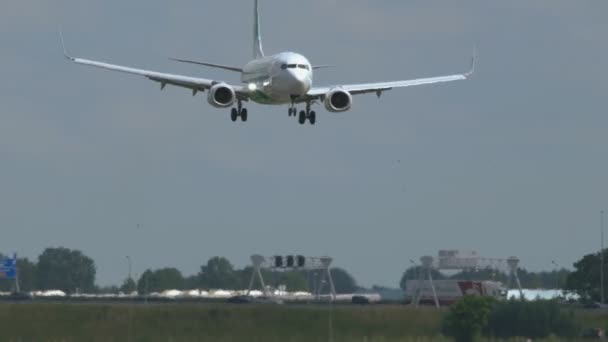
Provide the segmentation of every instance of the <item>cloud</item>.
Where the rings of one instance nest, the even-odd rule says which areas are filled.
[[[2,11],[0,11],[0,35],[14,35],[18,33],[26,33],[57,32],[62,29],[75,28],[82,32],[93,32],[101,25],[106,22],[112,17],[112,10],[116,10],[117,6],[108,6],[109,4],[94,0],[55,0],[51,1],[41,0],[9,0],[3,3]]]

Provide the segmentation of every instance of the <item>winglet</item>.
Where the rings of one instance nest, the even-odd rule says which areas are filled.
[[[467,78],[470,78],[475,72],[477,60],[477,45],[474,46],[473,56],[471,62],[471,66],[468,72],[467,72],[463,75]]]
[[[59,32],[60,38],[63,50],[63,53],[65,57],[69,60],[74,61],[75,59],[68,54],[65,44],[62,32],[60,30]]]

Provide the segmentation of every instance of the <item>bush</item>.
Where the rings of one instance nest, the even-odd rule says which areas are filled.
[[[538,338],[546,338],[552,335],[565,338],[571,338],[579,335],[580,329],[573,312],[564,312],[555,301],[537,301],[531,302],[509,301],[496,304],[489,316],[488,323],[484,331],[485,334],[494,337],[504,339],[520,336],[537,339]]]
[[[466,296],[451,307],[444,318],[442,329],[444,334],[455,339],[458,342],[470,342],[476,339],[481,333],[484,328],[487,324],[489,315],[495,303],[494,298],[473,296]]]

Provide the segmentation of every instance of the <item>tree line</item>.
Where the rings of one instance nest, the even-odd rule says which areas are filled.
[[[96,266],[94,260],[77,250],[72,250],[65,248],[48,248],[39,256],[37,261],[32,261],[27,258],[18,258],[17,264],[21,292],[53,290],[60,290],[68,294],[81,293],[131,293],[136,291],[140,294],[146,294],[168,290],[185,290],[198,289],[215,290],[219,289],[228,290],[240,290],[247,289],[253,272],[253,267],[246,267],[242,269],[236,269],[229,260],[223,257],[213,257],[200,267],[200,271],[196,274],[187,276],[183,275],[181,271],[174,267],[145,270],[138,279],[127,278],[120,286],[113,286],[101,287],[96,284]],[[281,272],[277,271],[261,270],[266,284],[275,287],[283,284],[291,292],[299,291],[316,292],[321,278],[321,271],[311,271],[297,270]],[[332,277],[337,293],[354,293],[358,288],[356,281],[346,270],[339,268],[332,268]],[[7,280],[0,280],[0,291],[14,291],[14,282]],[[329,286],[323,286],[324,292],[328,291]],[[259,290],[259,284],[256,280],[255,288]],[[0,259],[6,259],[5,255],[0,254]]]
[[[183,290],[194,289],[208,289],[241,290],[248,289],[254,270],[251,266],[236,270],[227,258],[221,257],[213,257],[200,267],[200,271],[196,275],[184,276],[177,268],[166,268],[154,270],[146,270],[136,282],[131,279],[126,279],[119,290],[126,293],[136,291],[141,294],[145,294],[153,292],[159,292],[169,289]],[[321,271],[305,271],[301,270],[285,271],[280,271],[261,270],[266,285],[276,288],[280,285],[284,285],[291,292],[301,291],[316,292],[321,275]],[[337,293],[354,293],[358,288],[356,281],[348,272],[340,268],[333,268],[331,272]],[[259,289],[260,285],[255,279],[254,288]],[[324,286],[324,292],[328,291],[328,286]]]
[[[181,290],[194,289],[213,289],[238,290],[247,289],[253,271],[252,267],[237,269],[225,257],[213,257],[200,267],[199,273],[192,275],[184,275],[176,268],[149,269],[144,271],[138,279],[127,278],[120,286],[101,287],[96,284],[96,266],[94,260],[80,251],[63,248],[46,248],[35,261],[24,258],[17,259],[20,289],[24,292],[51,290],[60,290],[70,294],[75,293],[116,293],[120,291],[127,293],[136,291],[143,294],[173,289]],[[524,269],[519,269],[519,277],[524,288],[535,289],[562,289],[577,293],[585,301],[600,301],[600,252],[586,255],[574,264],[574,272],[563,269],[541,272],[530,272]],[[321,274],[316,271],[296,271],[277,272],[262,270],[267,285],[273,286],[286,285],[288,291],[316,292]],[[433,275],[434,279],[493,280],[509,284],[509,277],[505,273],[489,269],[465,271],[449,276],[434,270]],[[332,268],[332,278],[338,293],[353,293],[360,289],[354,277],[344,269]],[[411,267],[402,274],[400,285],[405,290],[406,280],[415,280],[419,278],[420,267]],[[7,292],[13,290],[13,282],[0,279],[0,291]],[[604,267],[604,281],[608,286],[608,262]],[[604,259],[608,261],[608,248],[604,252]],[[5,255],[0,254],[0,259],[6,259]]]
[[[597,252],[585,255],[578,261],[574,263],[574,272],[563,268],[558,270],[549,271],[531,272],[523,268],[518,269],[518,275],[520,279],[522,287],[528,289],[558,289],[575,293],[581,297],[581,300],[586,302],[590,301],[599,302],[601,297],[600,288],[600,278],[601,252]],[[492,269],[481,269],[464,271],[451,275],[447,275],[436,270],[432,270],[432,275],[434,279],[439,279],[478,280],[483,281],[488,280],[499,281],[506,285],[510,282],[509,275],[503,272]],[[405,289],[407,280],[415,280],[419,278],[421,267],[417,266],[407,269],[403,274],[400,283],[401,288]],[[608,289],[608,248],[603,251],[603,258],[607,261],[604,265],[604,283]],[[608,290],[606,290],[604,295],[608,296]]]
[[[64,248],[47,248],[39,256],[37,261],[33,261],[26,258],[17,258],[17,265],[20,290],[23,292],[29,292],[39,290],[57,290],[70,289],[69,293],[80,292],[94,292],[97,288],[95,284],[96,269],[94,260],[77,250],[72,250]],[[0,280],[0,291],[14,291],[14,282],[7,280]],[[5,255],[0,254],[0,259],[6,259]]]

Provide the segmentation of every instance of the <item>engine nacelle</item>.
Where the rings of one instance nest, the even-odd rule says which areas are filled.
[[[232,106],[236,100],[236,94],[233,88],[226,84],[222,83],[215,85],[211,87],[208,93],[208,100],[209,104],[217,108],[224,108]]]
[[[348,91],[339,88],[335,88],[330,90],[325,96],[324,104],[326,109],[330,112],[336,113],[339,112],[344,112],[350,110],[352,106],[352,95]]]

